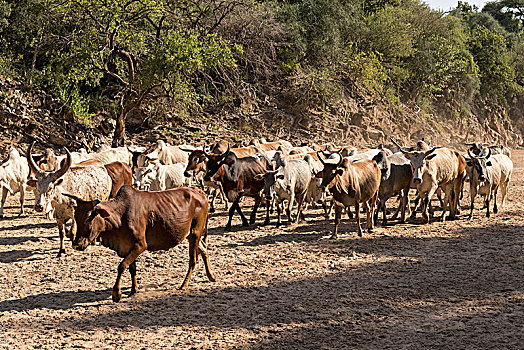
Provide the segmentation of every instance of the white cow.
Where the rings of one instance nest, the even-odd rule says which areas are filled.
[[[187,164],[185,163],[179,163],[168,165],[164,165],[156,162],[148,165],[148,167],[139,169],[136,174],[135,187],[142,189],[154,191],[160,191],[183,186],[188,185],[190,178],[183,175]]]
[[[0,166],[0,186],[2,189],[2,195],[0,211],[0,218],[3,218],[3,210],[7,195],[9,193],[13,195],[20,191],[20,215],[24,215],[24,203],[26,184],[30,171],[26,157],[21,157],[17,149],[12,146],[9,152],[7,161]]]

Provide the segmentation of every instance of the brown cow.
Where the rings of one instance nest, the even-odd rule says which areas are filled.
[[[373,215],[381,178],[381,172],[375,161],[366,159],[352,163],[346,158],[344,158],[338,153],[333,154],[327,161],[323,160],[319,152],[319,157],[324,165],[324,170],[316,175],[322,178],[321,190],[329,189],[333,196],[335,204],[335,227],[331,238],[337,238],[338,234],[338,228],[340,221],[342,210],[352,205],[355,206],[357,228],[358,236],[363,237],[362,230],[360,226],[360,204],[363,204],[367,215],[367,229],[369,233],[373,228]],[[333,156],[339,156],[338,162]]]
[[[132,280],[131,296],[137,292],[136,268],[136,258],[145,250],[156,251],[169,249],[181,243],[187,238],[189,242],[189,269],[180,289],[186,289],[199,255],[203,258],[208,279],[213,282],[216,280],[210,269],[207,248],[208,201],[205,194],[198,189],[183,187],[165,191],[153,192],[138,191],[130,186],[124,185],[113,200],[105,201],[84,201],[74,196],[68,195],[76,200],[75,217],[78,226],[73,248],[80,251],[84,250],[98,238],[103,245],[115,251],[124,260],[119,264],[117,277],[112,293],[112,298],[115,303],[121,299],[120,280],[125,270],[129,268]]]

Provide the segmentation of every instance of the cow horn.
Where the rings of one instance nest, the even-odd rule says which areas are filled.
[[[319,150],[318,152],[317,150],[317,155],[322,164],[325,165],[325,161],[323,159],[321,155],[322,153],[323,152]]]
[[[30,145],[28,149],[27,148],[26,156],[28,163],[29,166],[34,173],[38,174],[42,174],[43,172],[37,165],[31,155],[32,149],[35,142],[34,140]]]
[[[431,148],[427,151],[425,152],[425,156],[427,156],[434,152],[437,148],[438,147],[433,147]]]
[[[65,147],[66,155],[66,161],[64,165],[58,170],[53,173],[52,176],[53,180],[59,179],[61,177],[70,169],[72,162],[72,158],[70,153],[68,149],[66,148]]]
[[[79,201],[85,201],[80,198],[74,195],[67,193],[62,193],[62,195],[63,195],[72,199],[73,199],[78,202]]]
[[[398,144],[393,138],[394,137],[390,137],[390,139],[394,145],[398,147],[399,149],[404,148]]]
[[[207,150],[206,152],[206,147],[203,147],[202,149],[202,153],[205,157],[209,159],[209,155]],[[207,148],[208,150],[210,149],[208,148]]]
[[[474,143],[463,143],[467,146],[473,146],[476,144]]]
[[[222,154],[222,158],[225,158],[230,152],[230,145],[228,141],[228,148],[225,152],[225,153]]]
[[[486,155],[482,158],[487,159],[491,156],[491,150],[490,148],[486,148],[488,151],[487,155]]]
[[[341,152],[336,152],[336,153],[339,157],[340,159],[336,166],[338,168],[342,163],[344,159],[344,157],[339,153]]]

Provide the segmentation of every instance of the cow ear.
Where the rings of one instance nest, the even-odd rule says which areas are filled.
[[[344,157],[342,164],[339,166],[345,169],[347,169],[349,167],[349,163],[350,163],[349,159],[345,158]]]
[[[36,180],[34,179],[29,179],[26,184],[31,187],[36,187]]]
[[[58,186],[62,184],[63,182],[63,178],[59,178],[61,179],[58,179],[55,185],[56,186]]]
[[[430,160],[437,156],[437,154],[435,153],[433,153],[425,157],[426,160]]]
[[[486,164],[486,166],[492,166],[492,162],[491,161],[487,161]]]
[[[255,176],[255,180],[259,181],[264,179],[264,175],[266,174],[258,174],[256,175]]]
[[[323,171],[321,171],[319,172],[314,176],[317,178],[323,178]]]
[[[342,175],[344,173],[344,169],[339,168],[339,170],[338,168],[335,172],[336,175]]]
[[[279,174],[275,177],[278,179],[283,180],[284,179],[284,175],[283,174]]]
[[[229,165],[233,164],[233,159],[229,158],[226,158],[223,162]]]
[[[466,162],[468,166],[473,166],[473,162],[470,160],[469,160]]]
[[[94,212],[99,215],[103,218],[106,218],[110,216],[110,214],[106,207],[102,204],[97,204],[94,209]]]

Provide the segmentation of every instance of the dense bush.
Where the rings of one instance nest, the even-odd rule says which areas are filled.
[[[182,0],[174,2],[166,0],[119,1],[115,0],[81,0],[70,2],[55,0],[0,0],[0,73],[22,75],[28,85],[35,85],[51,92],[83,119],[98,109],[111,110],[123,126],[127,112],[147,103],[152,114],[159,105],[162,114],[170,107],[180,113],[216,108],[233,108],[246,99],[255,100],[268,95],[305,106],[321,108],[349,94],[362,93],[378,93],[406,101],[454,102],[445,105],[468,109],[472,101],[503,104],[511,97],[522,96],[524,80],[523,0],[504,0],[489,2],[481,11],[465,2],[459,2],[457,8],[446,14],[431,9],[419,0],[224,0]]]

